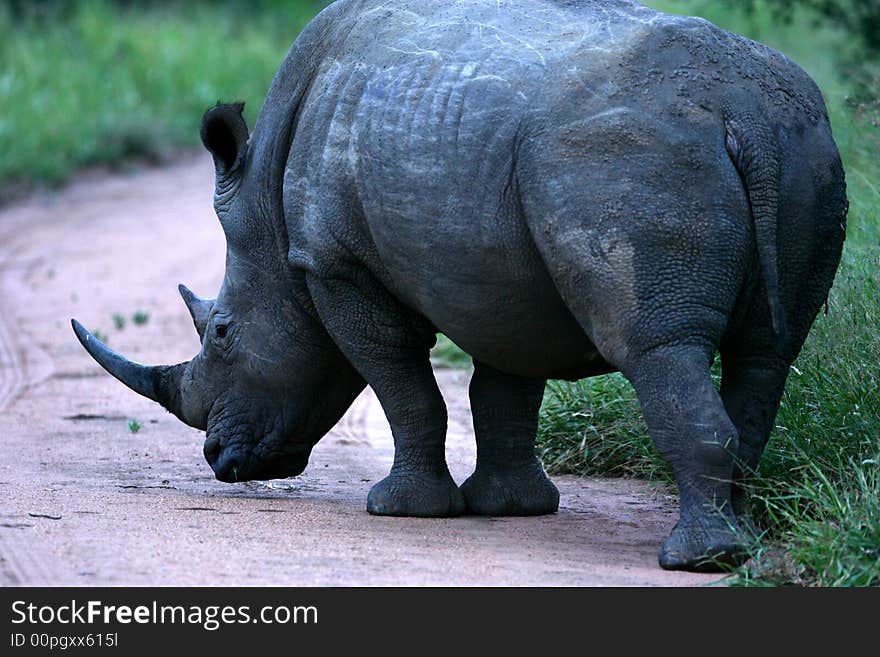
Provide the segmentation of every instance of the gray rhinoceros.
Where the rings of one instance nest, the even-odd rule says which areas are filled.
[[[314,19],[292,46],[273,83],[251,136],[238,105],[220,104],[205,113],[200,134],[216,165],[215,208],[228,242],[225,278],[217,300],[203,300],[180,288],[202,340],[201,352],[186,364],[144,367],[112,352],[75,323],[76,333],[93,358],[131,388],[160,403],[186,423],[207,431],[204,454],[220,481],[297,476],[305,467],[311,450],[368,383],[378,396],[392,428],[396,455],[389,475],[370,490],[366,508],[373,514],[420,516],[538,514],[555,512],[560,497],[533,453],[536,425],[546,379],[578,379],[620,370],[635,387],[652,439],[677,476],[681,519],[660,551],[660,565],[670,569],[707,569],[742,560],[746,500],[737,479],[757,465],[774,422],[786,377],[832,284],[844,241],[847,204],[844,175],[820,91],[803,71],[779,53],[695,18],[665,15],[628,0],[339,0]],[[475,359],[470,391],[478,454],[475,473],[458,488],[443,458],[447,415],[428,359],[439,330]],[[720,394],[709,373],[717,350],[724,366]]]

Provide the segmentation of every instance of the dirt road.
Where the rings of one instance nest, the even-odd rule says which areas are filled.
[[[192,156],[172,167],[82,180],[60,193],[0,210],[0,582],[11,585],[698,585],[718,581],[716,576],[665,573],[656,566],[656,551],[677,517],[674,499],[644,482],[556,477],[562,498],[559,514],[538,518],[462,518],[438,520],[378,518],[365,513],[368,488],[388,472],[393,454],[390,433],[380,407],[368,389],[315,450],[305,475],[295,479],[231,485],[217,482],[201,454],[203,436],[107,376],[82,350],[69,327],[70,316],[108,336],[110,345],[135,359],[150,363],[182,362],[198,350],[197,338],[175,288],[179,281],[210,297],[218,290],[224,266],[224,239],[211,207],[213,175],[209,158]],[[437,375],[450,408],[448,455],[453,476],[460,482],[472,471],[475,453],[466,392],[468,372],[441,370]],[[139,327],[131,319],[136,310],[148,313],[150,319]],[[122,330],[113,325],[116,313],[127,319]],[[127,429],[130,418],[141,423],[137,434]]]

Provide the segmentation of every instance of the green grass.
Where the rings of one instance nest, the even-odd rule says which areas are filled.
[[[132,322],[137,326],[142,326],[148,323],[150,316],[148,312],[138,310],[134,313],[132,317]]]
[[[450,368],[455,368],[466,369],[472,367],[472,361],[471,357],[460,349],[448,338],[442,334],[437,334],[437,342],[431,353],[431,359],[435,366]]]
[[[6,3],[0,5],[0,130],[0,187],[11,193],[34,182],[51,184],[65,181],[78,169],[87,165],[116,163],[134,157],[156,160],[179,148],[197,146],[200,119],[204,111],[219,100],[246,100],[248,116],[252,124],[273,76],[291,42],[321,4],[309,1],[240,3],[224,2],[156,2],[120,5],[104,0],[86,0],[74,3],[50,3],[46,14],[14,15]]]
[[[753,494],[769,515],[771,522],[767,537],[756,549],[751,562],[736,572],[735,584],[759,586],[776,585],[880,586],[880,475],[877,458],[860,460],[852,458],[819,464],[808,454],[802,454],[802,466],[780,483],[763,476],[755,485]]]
[[[620,374],[613,374],[572,383],[553,381],[548,383],[542,408],[537,448],[539,457],[550,472],[557,474],[571,474],[658,479],[669,479],[669,471],[653,449],[632,387]]]

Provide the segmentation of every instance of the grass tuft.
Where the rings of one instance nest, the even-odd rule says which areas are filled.
[[[653,449],[633,388],[620,374],[612,374],[572,383],[553,381],[548,383],[542,408],[538,432],[537,451],[546,468],[553,473],[647,478],[671,481],[670,471]]]
[[[134,313],[132,317],[132,322],[137,326],[142,326],[148,323],[150,316],[148,312],[143,311],[139,310]]]
[[[764,476],[752,484],[753,502],[767,510],[771,529],[749,564],[737,571],[733,583],[746,586],[765,585],[836,586],[880,586],[880,458],[842,460],[829,464],[821,464],[814,461],[809,454],[803,454],[804,466],[793,475],[778,481]]]

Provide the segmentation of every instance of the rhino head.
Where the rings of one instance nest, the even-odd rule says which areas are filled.
[[[287,266],[287,242],[281,208],[279,172],[268,171],[249,154],[248,130],[242,114],[243,104],[215,106],[203,116],[201,139],[214,158],[216,173],[215,208],[227,240],[226,270],[219,296],[213,300],[199,298],[182,284],[179,289],[201,340],[201,350],[191,361],[169,366],[147,366],[128,360],[107,347],[72,319],[73,329],[85,349],[107,371],[136,392],[155,401],[190,426],[206,431],[204,455],[219,480],[228,482],[296,476],[305,469],[312,447],[339,419],[366,384],[327,335],[309,301],[303,275]]]

